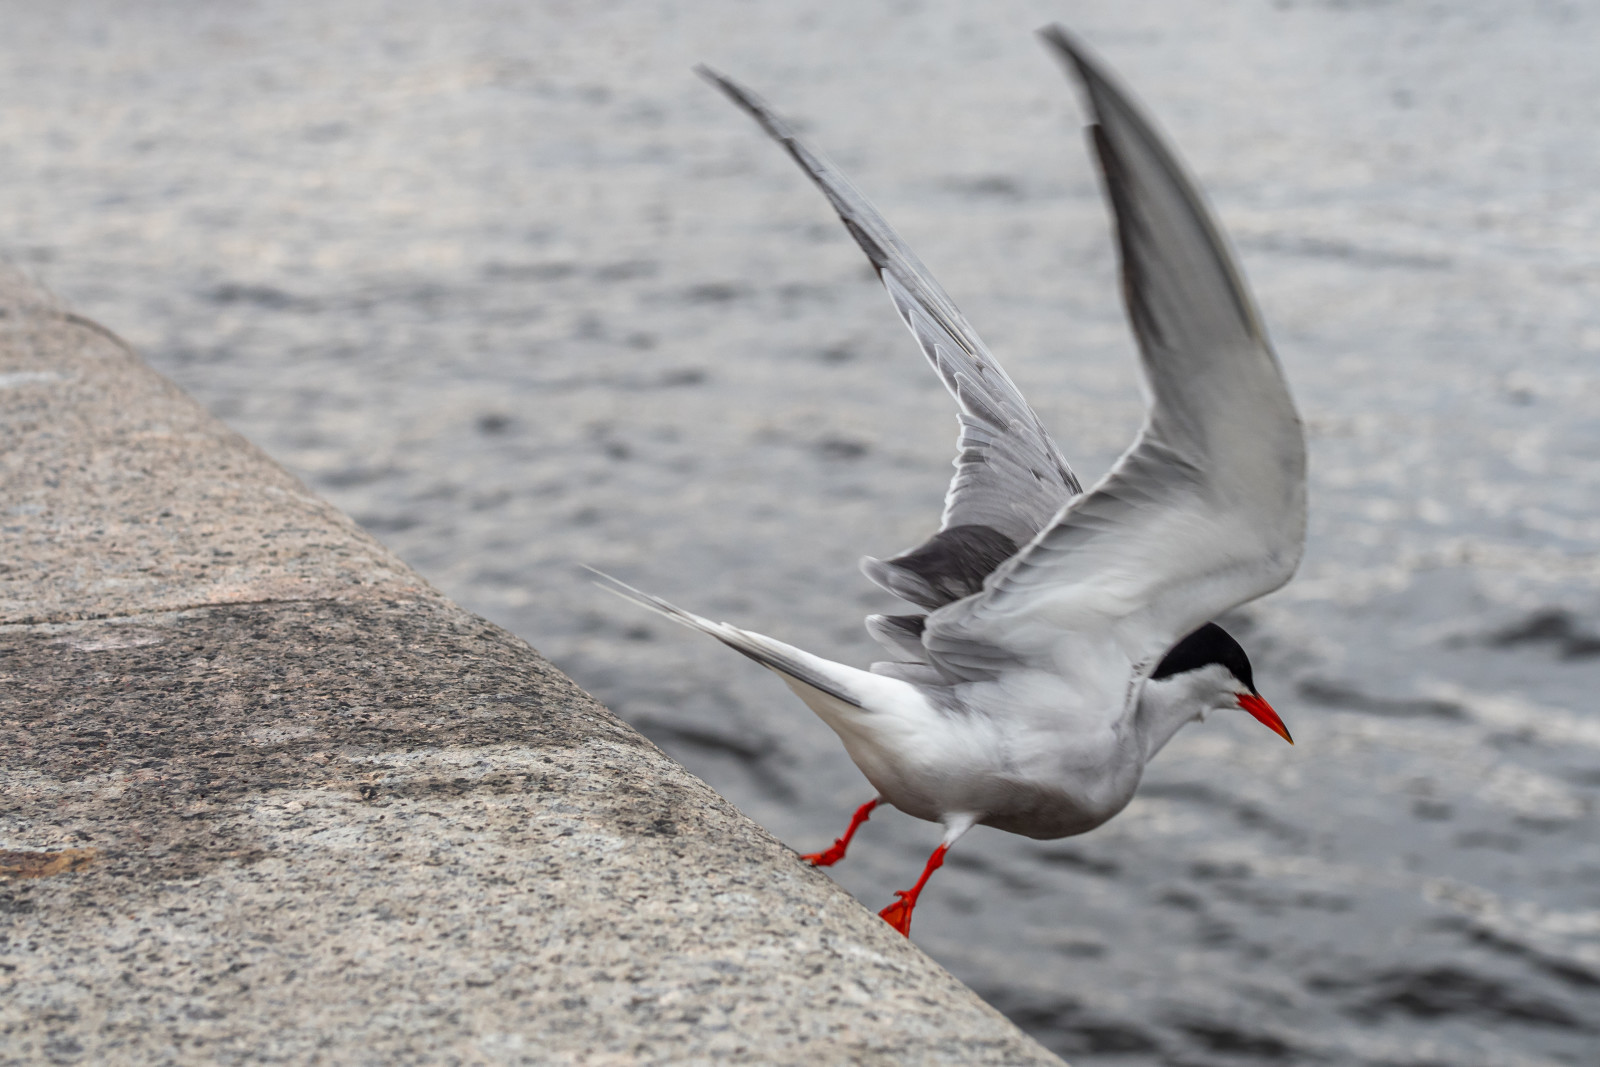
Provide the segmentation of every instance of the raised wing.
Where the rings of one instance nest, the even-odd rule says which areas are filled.
[[[1019,659],[1063,669],[1091,643],[1104,654],[1106,638],[1143,676],[1177,640],[1218,614],[1285,584],[1299,563],[1305,532],[1305,445],[1300,420],[1242,277],[1194,183],[1150,122],[1086,49],[1058,27],[1042,33],[1082,84],[1094,122],[1091,131],[1116,223],[1125,299],[1154,401],[1138,440],[1101,482],[1069,504],[1054,524],[991,575],[984,593],[930,615],[922,638],[933,662],[946,672],[971,677]]]
[[[922,545],[888,561],[863,560],[863,569],[877,584],[925,608],[934,608],[979,591],[986,576],[1049,523],[1064,503],[1081,490],[1076,477],[1031,408],[936,281],[867,200],[830,162],[801,141],[791,126],[757,96],[720,73],[702,66],[696,70],[748,113],[784,148],[825,194],[847,228],[872,263],[899,313],[959,406],[960,431],[955,474],[947,493],[939,532]]]

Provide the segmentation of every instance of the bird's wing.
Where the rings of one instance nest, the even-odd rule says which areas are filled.
[[[1084,640],[1111,640],[1141,678],[1177,640],[1219,613],[1284,585],[1299,564],[1305,533],[1305,448],[1302,427],[1245,283],[1197,188],[1151,123],[1086,48],[1057,27],[1042,33],[1082,84],[1094,122],[1090,129],[1115,219],[1125,299],[1153,400],[1140,436],[1102,481],[1070,503],[1053,523],[988,578],[985,592],[931,614],[922,638],[933,662],[948,672],[977,677],[1015,660],[1065,667]]]
[[[750,115],[781,144],[827,197],[845,226],[872,263],[899,313],[958,405],[960,429],[955,473],[946,496],[940,531],[922,545],[888,561],[866,560],[862,566],[875,583],[925,608],[933,608],[977,591],[986,575],[1047,525],[1066,501],[1081,491],[1078,480],[1033,411],[938,283],[868,201],[832,163],[804,143],[789,124],[756,95],[720,73],[702,66],[696,70]]]

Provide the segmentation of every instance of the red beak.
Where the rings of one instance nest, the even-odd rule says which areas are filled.
[[[1292,745],[1294,742],[1284,723],[1271,706],[1261,697],[1252,693],[1240,693],[1237,698],[1240,707]]]

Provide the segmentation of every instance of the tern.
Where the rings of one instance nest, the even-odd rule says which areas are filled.
[[[757,121],[819,186],[875,269],[898,312],[960,409],[958,453],[939,528],[927,541],[891,559],[863,559],[866,576],[920,611],[867,617],[866,628],[894,657],[864,670],[824,659],[766,636],[698,616],[601,574],[611,591],[719,640],[777,674],[833,731],[876,792],[830,849],[803,857],[818,867],[835,864],[878,803],[942,825],[945,834],[915,884],[879,914],[907,936],[919,894],[955,842],[978,823],[1041,840],[1081,834],[1106,822],[1130,803],[1147,762],[1184,726],[1214,711],[1243,710],[1292,743],[1288,729],[1257,690],[1244,648],[1211,619],[1285,585],[1299,565],[1306,525],[1305,443],[1301,422],[1244,278],[1196,184],[1155,126],[1099,59],[1064,29],[1049,26],[1040,35],[1080,84],[1091,119],[1089,131],[1115,224],[1125,302],[1151,401],[1137,440],[1086,493],[1040,420],[940,286],[854,185],[757,96],[719,72],[697,71]]]

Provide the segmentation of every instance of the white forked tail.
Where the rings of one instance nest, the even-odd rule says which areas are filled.
[[[713,621],[684,610],[662,599],[643,592],[593,567],[585,568],[602,580],[594,583],[608,592],[653,611],[681,625],[710,635],[736,651],[778,674],[793,686],[797,683],[855,708],[862,708],[861,698],[853,693],[843,675],[863,672],[826,660],[763,635],[744,630],[727,623]]]

